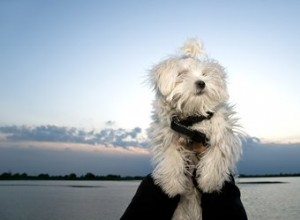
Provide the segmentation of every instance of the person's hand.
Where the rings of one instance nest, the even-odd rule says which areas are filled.
[[[167,194],[163,192],[161,188],[155,184],[151,175],[152,174],[148,174],[143,180],[137,190],[137,191],[128,207],[125,212],[121,218],[121,220],[133,220],[137,219],[142,220],[169,220],[171,219],[180,199],[180,195],[170,198]]]
[[[246,212],[240,198],[240,191],[235,184],[234,179],[231,175],[231,181],[225,182],[220,192],[208,193],[202,193],[201,198],[202,216],[202,220],[218,220],[222,219],[239,220],[247,220]]]

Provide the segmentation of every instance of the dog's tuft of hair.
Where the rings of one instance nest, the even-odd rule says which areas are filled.
[[[187,40],[184,45],[181,49],[182,52],[184,56],[193,58],[197,58],[201,55],[205,53],[205,51],[202,42],[201,42],[194,38],[190,38],[192,39]]]

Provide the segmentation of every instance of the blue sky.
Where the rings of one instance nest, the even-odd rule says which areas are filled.
[[[211,1],[157,1],[120,1],[83,1],[75,0],[51,1],[13,0],[0,2],[0,97],[1,103],[0,126],[4,129],[0,133],[0,140],[7,140],[5,128],[12,126],[32,128],[41,126],[72,127],[82,131],[99,130],[109,127],[131,130],[138,126],[144,130],[149,126],[153,94],[145,80],[149,69],[163,58],[176,52],[187,38],[196,37],[203,41],[208,54],[219,61],[227,69],[231,103],[235,104],[242,125],[248,134],[265,142],[300,143],[300,103],[298,98],[300,77],[300,32],[299,28],[300,18],[300,2],[295,0],[282,1],[278,0],[228,1],[215,0]]]

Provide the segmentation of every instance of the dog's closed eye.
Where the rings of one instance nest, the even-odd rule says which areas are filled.
[[[188,74],[188,70],[183,70],[179,72],[177,76],[183,76]]]

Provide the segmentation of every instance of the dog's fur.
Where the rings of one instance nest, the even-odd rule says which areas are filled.
[[[235,165],[241,153],[241,142],[238,136],[238,130],[237,119],[233,117],[234,113],[232,107],[228,105],[228,95],[226,83],[226,74],[224,68],[216,61],[207,57],[204,53],[202,46],[197,40],[191,39],[185,43],[182,49],[182,54],[173,56],[161,62],[150,71],[150,81],[156,93],[156,97],[153,104],[153,120],[150,131],[152,155],[153,154],[152,160],[154,165],[154,170],[152,174],[155,182],[171,197],[180,194],[180,201],[172,219],[197,220],[202,219],[200,200],[201,195],[200,191],[209,193],[216,191],[220,191],[225,181],[230,180],[230,174],[235,171]],[[202,115],[206,116],[208,112],[213,112],[213,118],[194,124],[191,128],[205,133],[209,140],[209,146],[205,148],[195,143],[191,144],[188,138],[172,130],[170,126],[172,116],[175,115],[182,119],[192,115]],[[205,83],[205,87],[200,87],[195,83],[200,80]],[[194,186],[192,178],[196,179],[198,189]]]

